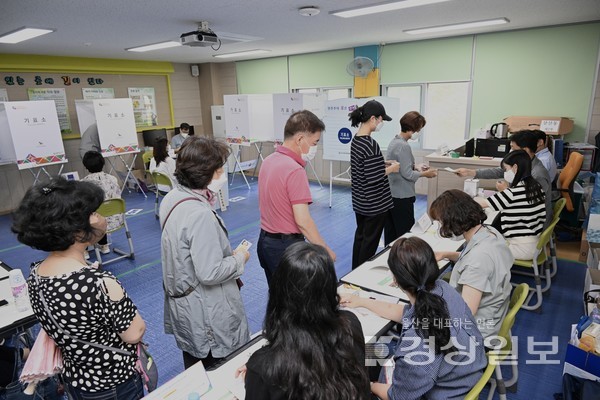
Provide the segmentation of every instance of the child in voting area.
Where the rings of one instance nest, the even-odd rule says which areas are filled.
[[[481,206],[466,193],[460,190],[453,189],[444,192],[430,204],[429,216],[440,223],[439,235],[446,238],[464,239],[466,243],[462,252],[436,252],[436,260],[447,259],[455,263],[448,283],[460,293],[475,317],[478,327],[484,338],[492,337],[498,334],[503,319],[508,309],[512,287],[510,282],[511,276],[510,272],[514,259],[502,234],[492,227],[483,225],[486,215]]]
[[[85,176],[82,180],[91,182],[99,186],[104,191],[104,200],[116,198],[121,198],[121,190],[116,177],[106,173],[103,170],[105,163],[104,157],[98,152],[94,151],[87,151],[83,158],[83,164],[90,173],[89,175]],[[122,224],[124,215],[115,215],[107,218],[108,229],[109,231]],[[111,253],[106,233],[98,242],[101,254],[106,254]]]
[[[168,176],[171,181],[172,185],[176,184],[177,182],[175,175],[176,163],[174,159],[169,156],[168,140],[165,138],[158,138],[153,147],[153,158],[151,159],[149,168],[150,172],[158,172]],[[161,192],[166,193],[170,190],[170,186],[158,184],[158,190]]]
[[[247,369],[245,378],[246,400],[311,399],[370,400],[369,381],[365,364],[365,349],[364,338],[359,320],[354,314],[339,309],[337,290],[337,280],[333,261],[324,247],[304,242],[296,242],[286,249],[277,268],[273,274],[264,325],[264,334],[268,344],[253,354],[246,365]]]
[[[483,340],[469,308],[457,291],[444,281],[439,279],[439,270],[433,250],[425,241],[416,237],[398,239],[391,248],[388,263],[396,284],[406,293],[410,301],[409,305],[393,304],[351,295],[342,295],[340,303],[348,307],[365,307],[385,318],[402,323],[401,339],[393,355],[393,366],[384,366],[378,382],[371,385],[371,392],[381,399],[417,399],[422,398],[437,399],[462,398],[479,380],[487,363]]]

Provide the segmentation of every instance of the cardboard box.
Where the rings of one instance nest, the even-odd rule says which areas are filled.
[[[564,135],[572,132],[574,124],[573,120],[567,117],[547,117],[525,116],[510,116],[503,119],[509,126],[509,132],[515,132],[520,130],[533,129],[538,129],[543,131],[549,135]]]
[[[597,380],[600,379],[600,356],[585,351],[571,344],[568,344],[564,364],[563,374],[567,373],[585,379]]]
[[[593,322],[583,331],[581,341],[585,340],[586,336],[589,340],[589,343],[593,344],[593,348],[596,353],[600,354],[600,324]]]

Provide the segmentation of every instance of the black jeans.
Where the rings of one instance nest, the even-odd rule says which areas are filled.
[[[390,215],[388,211],[374,216],[366,216],[359,214],[355,214],[356,218],[357,226],[354,239],[352,262],[352,269],[356,268],[376,254],[378,246],[386,221]]]
[[[195,364],[200,361],[202,361],[204,368],[207,370],[211,369],[212,366],[219,363],[224,358],[214,358],[210,350],[208,354],[205,358],[198,358],[184,351],[183,352],[184,369],[188,369]]]
[[[391,217],[386,222],[384,231],[385,243],[386,246],[393,241],[406,233],[410,231],[415,222],[414,213],[414,204],[416,200],[415,196],[408,198],[393,198],[393,202],[394,206],[392,210],[390,210]]]
[[[281,259],[283,252],[291,245],[297,242],[304,241],[304,238],[296,237],[298,238],[278,238],[268,237],[265,231],[261,230],[257,246],[257,253],[261,267],[264,269],[268,285],[270,288],[270,283],[272,276],[276,269]]]
[[[135,372],[132,377],[123,383],[118,385],[114,388],[98,392],[86,392],[74,387],[67,383],[66,387],[67,395],[70,400],[132,400],[141,399],[144,395],[143,383],[142,382],[139,373]]]

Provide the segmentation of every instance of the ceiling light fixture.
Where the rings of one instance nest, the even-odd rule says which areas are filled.
[[[318,7],[312,6],[305,6],[307,7],[302,7],[298,9],[299,14],[302,16],[309,17],[317,15],[320,13],[320,9]]]
[[[181,46],[181,42],[170,41],[166,41],[168,42],[164,42],[147,45],[130,48],[125,49],[125,50],[135,52],[143,52],[150,51],[167,48]]]
[[[508,23],[511,22],[506,18],[499,18],[495,19],[455,24],[439,26],[423,28],[406,30],[403,31],[404,33],[413,35],[422,34],[442,32],[456,30],[460,30],[481,27],[497,25]]]
[[[405,0],[403,1],[398,1],[382,3],[363,7],[358,7],[329,12],[333,15],[344,18],[348,18],[372,14],[398,10],[401,9],[421,6],[444,2],[451,0]]]
[[[56,31],[55,29],[35,28],[22,27],[14,31],[9,32],[0,36],[0,43],[15,44],[27,40]]]
[[[261,54],[262,54],[270,52],[270,50],[258,49],[253,49],[255,50],[242,51],[233,53],[229,53],[213,55],[213,57],[218,58],[232,58],[242,56]]]

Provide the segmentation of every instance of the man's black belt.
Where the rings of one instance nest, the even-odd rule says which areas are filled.
[[[303,240],[304,240],[304,236],[300,233],[287,234],[277,233],[271,233],[263,230],[264,233],[266,237],[282,240],[296,239]]]

